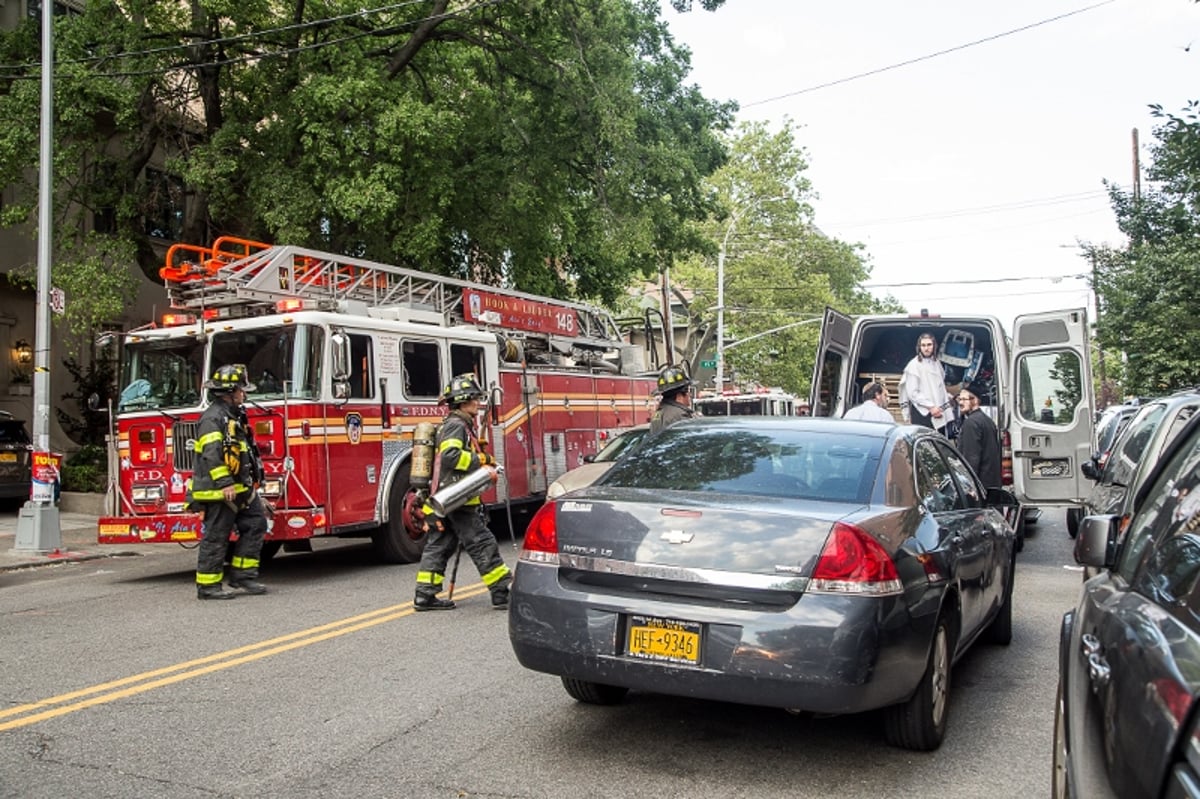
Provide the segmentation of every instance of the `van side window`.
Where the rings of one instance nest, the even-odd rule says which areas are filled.
[[[1064,351],[1035,353],[1021,357],[1017,365],[1018,395],[1017,412],[1022,420],[1063,427],[1071,425],[1074,420],[1077,406],[1083,401],[1084,394],[1082,382],[1083,368],[1076,352],[1068,350]]]
[[[448,379],[443,379],[439,353],[439,347],[437,342],[407,340],[401,342],[401,355],[404,389],[404,396],[409,399],[430,399],[439,397],[443,387]]]

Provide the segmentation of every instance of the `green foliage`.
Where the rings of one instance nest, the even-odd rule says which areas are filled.
[[[73,390],[60,396],[63,400],[75,406],[75,414],[69,413],[61,407],[56,407],[55,411],[61,427],[71,440],[82,445],[103,447],[108,429],[108,402],[116,398],[115,379],[115,364],[110,360],[103,358],[96,359],[85,367],[72,357],[63,360],[63,364],[75,382]],[[97,396],[97,410],[92,410],[88,407],[89,397]]]
[[[681,357],[690,362],[715,348],[717,295],[717,262],[722,245],[725,249],[725,335],[726,376],[807,395],[823,312],[828,305],[853,314],[883,309],[861,286],[871,272],[860,245],[829,238],[816,227],[810,202],[815,193],[805,173],[808,167],[806,153],[796,142],[794,125],[788,120],[778,132],[759,122],[742,124],[727,140],[730,160],[707,181],[707,190],[717,198],[721,210],[696,228],[707,242],[702,255],[680,260],[671,277],[694,291],[688,303],[690,335]]]
[[[1153,109],[1163,123],[1155,128],[1147,192],[1139,198],[1110,186],[1110,195],[1120,229],[1129,236],[1130,243],[1122,248],[1087,246],[1087,252],[1095,267],[1095,286],[1101,305],[1098,333],[1100,347],[1124,353],[1124,394],[1154,395],[1197,384],[1200,371],[1200,255],[1200,103],[1192,102],[1179,114],[1168,114],[1159,107]]]
[[[63,462],[60,476],[62,491],[103,493],[107,487],[107,465],[105,448],[101,445],[86,445]]]
[[[103,320],[126,303],[133,285],[123,266],[134,263],[155,280],[163,242],[147,231],[155,218],[158,232],[199,245],[222,233],[308,246],[560,296],[613,300],[634,275],[650,273],[703,245],[694,225],[714,210],[702,180],[722,164],[733,106],[708,100],[686,80],[689,53],[672,42],[656,0],[534,0],[457,7],[445,2],[401,4],[370,11],[346,0],[285,4],[199,0],[178,4],[89,2],[81,16],[56,19],[54,283],[66,289],[72,330]],[[38,87],[36,19],[0,36],[0,59],[18,67],[0,80],[0,181],[11,187],[0,223],[29,224],[36,206]],[[166,167],[187,185],[185,215],[163,214],[171,188],[146,171],[166,155]],[[80,238],[97,214],[107,220],[107,233]],[[701,7],[714,10],[723,0],[703,0]]]

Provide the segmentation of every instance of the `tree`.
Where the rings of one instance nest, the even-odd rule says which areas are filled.
[[[1100,347],[1125,353],[1125,393],[1152,395],[1195,384],[1200,370],[1200,318],[1195,309],[1200,306],[1200,184],[1200,103],[1192,102],[1179,114],[1166,113],[1160,106],[1152,106],[1155,116],[1164,121],[1154,129],[1148,191],[1140,198],[1111,185],[1109,192],[1119,227],[1130,239],[1126,248],[1086,245],[1086,252],[1095,265],[1095,289],[1102,306],[1098,334]]]
[[[702,180],[722,163],[732,107],[710,101],[686,81],[689,54],[672,41],[654,0],[583,0],[451,3],[447,0],[366,8],[343,0],[288,4],[194,0],[184,4],[90,0],[83,15],[56,20],[55,132],[56,219],[55,282],[95,289],[74,294],[73,310],[91,324],[123,306],[132,285],[122,267],[133,262],[156,278],[163,238],[202,244],[223,233],[302,245],[559,296],[612,300],[634,273],[655,273],[665,261],[700,246],[689,224],[714,210]],[[0,180],[13,188],[1,219],[5,225],[27,224],[35,208],[38,101],[38,19],[0,36],[0,122]]]
[[[861,246],[828,237],[817,228],[811,203],[815,193],[806,175],[808,157],[796,141],[794,124],[789,120],[774,133],[762,122],[744,123],[727,138],[730,160],[708,180],[708,189],[718,200],[722,210],[698,226],[709,242],[702,254],[683,261],[672,277],[695,291],[689,301],[689,336],[679,355],[691,364],[699,353],[711,351],[715,338],[716,264],[722,242],[726,242],[725,291],[726,359],[726,369],[745,381],[780,387],[803,395],[808,392],[819,332],[819,320],[828,305],[850,313],[903,309],[896,304],[880,304],[860,286],[871,272]],[[758,334],[779,329],[755,339]],[[807,319],[811,324],[795,324]]]

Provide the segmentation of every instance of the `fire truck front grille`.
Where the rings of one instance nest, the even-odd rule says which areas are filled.
[[[175,471],[193,471],[195,457],[194,446],[197,430],[197,422],[175,422],[173,429],[174,465]]]

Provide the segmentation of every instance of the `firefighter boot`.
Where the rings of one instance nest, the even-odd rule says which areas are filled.
[[[506,610],[509,605],[509,589],[505,587],[494,590],[491,594],[491,605],[494,610]]]
[[[197,584],[197,598],[201,600],[214,599],[226,600],[236,598],[236,593],[226,590],[222,584],[218,583],[203,585]]]
[[[228,584],[230,588],[239,590],[244,593],[254,595],[260,595],[268,592],[267,586],[250,577],[231,577]]]
[[[440,598],[435,595],[427,595],[417,594],[413,601],[414,610],[419,612],[423,611],[438,610],[450,610],[456,607],[455,603],[450,600]]]

